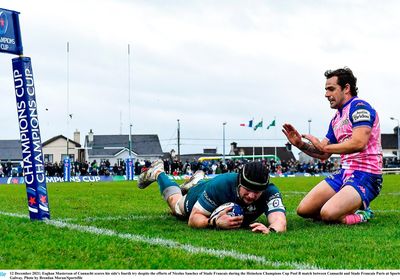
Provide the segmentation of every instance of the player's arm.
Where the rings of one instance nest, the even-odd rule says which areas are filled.
[[[249,225],[251,227],[253,232],[259,232],[264,234],[268,234],[272,232],[285,232],[286,230],[286,223],[287,225],[285,213],[281,212],[273,212],[268,215],[268,221],[269,225],[268,227],[264,224],[257,222]]]
[[[338,144],[337,141],[332,141],[332,144],[325,146],[323,150],[326,152],[341,154],[348,154],[360,152],[364,150],[368,144],[371,136],[373,126],[376,120],[376,111],[368,104],[363,101],[357,101],[352,103],[349,112],[349,120],[352,125],[352,136]],[[328,132],[328,138],[332,133]]]
[[[340,143],[329,144],[328,140],[325,137],[325,141],[319,142],[319,140],[314,137],[310,135],[303,136],[310,141],[313,146],[325,153],[331,154],[335,153],[336,154],[349,154],[359,152],[365,149],[368,143],[371,133],[372,129],[368,126],[361,126],[353,128],[352,137],[347,140]]]
[[[197,228],[205,228],[209,226],[209,219],[210,213],[205,211],[204,209],[196,208],[198,207],[194,206],[189,217],[188,224],[190,227]]]
[[[198,202],[196,202],[189,217],[188,224],[190,227],[197,228],[201,228],[212,227],[220,229],[232,229],[239,228],[243,221],[243,216],[236,216],[232,217],[226,214],[232,209],[228,208],[222,211],[213,219],[209,219],[211,213],[203,208]]]
[[[274,230],[277,232],[285,232],[287,224],[286,217],[285,213],[276,211],[278,212],[273,212],[269,214],[267,218],[268,218],[270,232],[272,230]]]
[[[319,141],[319,139],[314,136],[310,135],[303,135],[304,138],[310,141],[310,143],[309,143],[302,141],[301,145],[298,148],[309,156],[323,160],[324,160],[328,159],[331,155],[333,153],[325,151],[325,147],[329,145],[329,141],[326,138],[321,141]]]
[[[286,226],[287,222],[285,213],[286,213],[285,207],[282,200],[282,197],[277,187],[271,183],[268,187],[267,192],[267,198],[268,196],[265,212],[268,222],[269,226],[257,222],[250,225],[253,232],[260,232],[264,234],[268,234],[272,232],[286,232]]]
[[[348,140],[341,143],[327,145],[324,147],[324,151],[329,153],[342,154],[349,154],[353,153],[360,152],[365,149],[367,145],[370,138],[372,129],[367,126],[361,126],[359,127],[354,127],[352,133],[352,137]]]
[[[291,144],[295,146],[302,151],[308,155],[312,157],[324,160],[329,158],[331,155],[331,153],[326,153],[321,149],[328,144],[327,138],[320,142],[317,138],[311,135],[301,135],[292,125],[288,124],[284,124],[282,131],[285,135]],[[311,143],[304,142],[303,139],[304,138],[308,139]],[[309,140],[312,139],[313,141]]]

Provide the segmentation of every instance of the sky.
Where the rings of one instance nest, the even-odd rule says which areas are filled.
[[[128,134],[132,123],[132,134],[158,134],[163,151],[177,150],[177,131],[179,118],[181,153],[201,153],[204,148],[217,148],[218,153],[229,152],[231,142],[237,142],[238,146],[283,146],[287,141],[281,130],[283,123],[291,123],[302,133],[310,133],[320,138],[325,136],[329,122],[334,113],[324,95],[325,70],[346,66],[351,68],[358,79],[359,97],[366,100],[379,112],[382,133],[392,133],[397,122],[389,118],[400,119],[399,101],[400,83],[400,2],[393,0],[374,1],[316,0],[294,1],[252,0],[248,1],[228,0],[149,0],[145,1],[125,0],[65,0],[6,1],[0,0],[0,7],[19,12],[24,55],[31,57],[34,76],[42,142],[60,134],[73,138],[73,131],[81,131],[81,144],[91,128],[95,134]],[[0,54],[0,92],[1,98],[0,139],[19,139],[11,60],[15,56],[8,54]],[[239,125],[252,119],[257,123],[262,120],[265,127],[255,130]],[[275,119],[276,127],[266,128]]]

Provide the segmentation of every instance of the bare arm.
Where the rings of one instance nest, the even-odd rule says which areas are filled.
[[[270,225],[269,228],[273,228],[276,232],[285,232],[286,230],[286,226],[287,222],[286,221],[286,217],[285,213],[281,212],[273,212],[268,215],[268,221]]]
[[[311,143],[309,143],[302,141],[302,144],[298,148],[309,156],[323,160],[324,160],[328,159],[331,155],[332,153],[325,152],[324,147],[326,147],[329,143],[327,139],[322,139],[324,140],[320,141],[315,137],[311,135],[304,135],[304,138],[308,139]],[[311,139],[314,141],[309,140]]]
[[[238,216],[232,217],[226,214],[233,208],[228,208],[218,214],[219,215],[210,222],[209,219],[210,214],[205,212],[201,209],[196,207],[196,204],[193,208],[191,213],[189,217],[188,226],[195,228],[205,228],[209,226],[218,228],[223,229],[232,229],[239,228],[243,221],[243,216]]]
[[[360,152],[365,149],[367,145],[370,138],[372,129],[366,125],[361,127],[357,127],[353,129],[352,133],[352,137],[348,140],[341,143],[336,144],[332,144],[325,146],[324,151],[329,153],[342,154],[349,154],[353,153]]]
[[[324,160],[329,158],[332,153],[326,152],[321,148],[324,147],[328,144],[328,140],[326,138],[321,142],[315,137],[311,135],[301,135],[292,125],[288,124],[284,124],[282,131],[285,135],[291,144],[295,146],[308,155],[312,157]],[[302,140],[304,138],[309,139],[311,143],[307,143]],[[311,139],[315,141],[311,141]]]
[[[205,228],[209,226],[208,221],[209,217],[209,213],[208,215],[201,210],[195,207],[193,207],[192,211],[189,217],[188,224],[190,227],[197,228]]]
[[[285,213],[281,212],[273,212],[269,214],[267,218],[268,218],[269,225],[268,227],[261,223],[254,223],[249,226],[251,227],[253,232],[260,232],[264,234],[268,234],[271,232],[285,232],[286,230],[286,223],[287,225]]]
[[[331,153],[340,154],[349,154],[359,152],[365,149],[368,143],[371,133],[371,128],[366,126],[358,127],[353,129],[351,138],[346,141],[340,143],[334,144],[329,144],[327,140],[320,142],[318,139],[311,135],[304,135],[303,137],[309,140],[312,144],[317,149],[325,153],[333,154]]]

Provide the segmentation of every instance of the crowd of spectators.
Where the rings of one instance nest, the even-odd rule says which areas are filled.
[[[199,169],[203,170],[207,175],[214,174],[219,174],[229,172],[237,172],[247,160],[232,160],[228,159],[224,162],[220,160],[202,161],[202,162],[195,160],[191,161],[187,160],[183,162],[178,160],[172,160],[164,159],[164,168],[166,173],[174,176],[185,175],[191,175]],[[277,162],[273,160],[263,160],[269,167],[271,174],[278,175],[284,174],[289,175],[299,173],[307,173],[312,175],[317,174],[334,172],[340,168],[340,163],[335,159],[325,161],[313,160],[309,162],[301,162],[294,160]],[[118,164],[111,165],[108,160],[98,162],[95,160],[91,162],[84,162],[74,161],[71,165],[71,176],[108,176],[125,175],[125,162],[122,161]],[[19,177],[23,176],[23,169],[21,165],[16,166],[9,162],[0,163],[0,177]],[[50,177],[63,177],[63,162],[55,163],[46,162],[45,167],[46,175]],[[136,161],[134,168],[135,175],[139,175],[143,169],[151,165],[151,161]],[[400,162],[395,158],[384,158],[384,167],[400,167]]]
[[[392,157],[390,158],[384,158],[383,161],[383,166],[386,168],[393,168],[400,167],[400,162],[396,157]]]
[[[23,175],[23,171],[21,166],[19,165],[16,167],[14,167],[12,163],[9,160],[8,162],[4,162],[0,163],[0,177],[16,177],[21,176]]]
[[[200,169],[204,171],[207,175],[214,174],[218,174],[230,172],[236,172],[249,160],[232,160],[228,159],[224,162],[220,160],[203,161],[201,162],[195,160],[190,162],[188,160],[183,163],[180,161],[175,160],[175,161],[164,160],[164,168],[167,174],[176,175],[190,175]],[[302,163],[292,160],[287,162],[285,161],[277,162],[274,160],[262,160],[269,167],[271,174],[278,174],[276,175],[287,174],[304,173],[315,174],[325,172],[333,172],[340,168],[340,165],[337,160],[327,161],[314,161]]]
[[[86,161],[84,162],[75,161],[71,163],[71,176],[98,176],[121,175],[125,175],[125,165],[123,161],[121,164],[114,164],[112,167],[108,160],[102,161],[99,163],[95,160],[91,162]],[[47,162],[45,166],[46,175],[52,177],[62,177],[64,170],[63,162],[57,163],[58,162],[53,163]]]

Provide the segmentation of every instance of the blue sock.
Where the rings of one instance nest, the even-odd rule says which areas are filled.
[[[180,188],[179,187],[179,186],[176,182],[171,180],[165,173],[166,172],[162,172],[158,175],[157,180],[159,186],[160,192],[163,196],[165,189],[166,189],[172,186]]]

